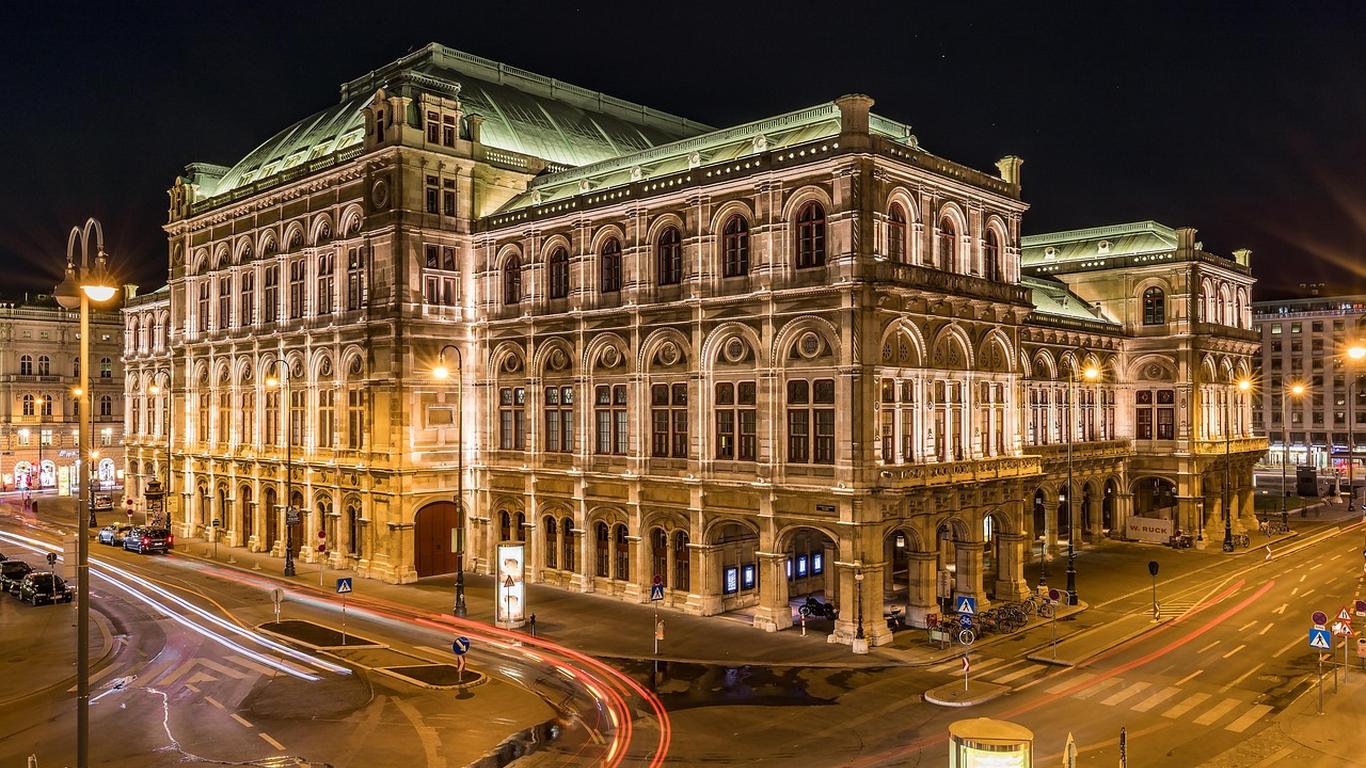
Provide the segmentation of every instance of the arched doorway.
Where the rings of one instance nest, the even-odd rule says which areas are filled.
[[[1001,556],[1001,542],[997,534],[1003,530],[1004,520],[998,517],[993,513],[989,513],[983,516],[982,523],[983,550],[982,569],[983,586],[988,598],[994,600],[996,596],[996,585],[999,579]]]
[[[1055,518],[1055,529],[1057,538],[1060,543],[1069,537],[1071,526],[1071,505],[1070,490],[1064,486],[1059,492],[1059,500],[1057,512]]]
[[[1113,478],[1106,481],[1103,489],[1101,523],[1102,532],[1108,536],[1115,526],[1115,513],[1117,501],[1117,484]]]
[[[900,526],[888,532],[883,541],[883,559],[886,564],[883,581],[883,605],[903,612],[903,622],[894,627],[894,631],[910,627],[924,627],[927,614],[935,612],[934,605],[935,574],[933,566],[934,555],[926,550],[921,536],[913,527]]]
[[[279,520],[280,510],[277,501],[277,492],[273,486],[268,486],[263,493],[263,500],[262,511],[264,519],[265,538],[261,545],[263,549],[268,551],[272,550],[279,539]]]
[[[839,576],[834,566],[838,559],[838,549],[836,541],[818,528],[799,527],[788,532],[779,551],[784,552],[787,601],[791,607],[794,620],[799,620],[801,607],[811,598],[833,607],[851,620],[856,620],[855,607],[852,600],[844,600],[839,588]],[[827,625],[833,630],[833,621],[814,612],[806,617],[808,626],[823,627]],[[743,566],[740,573],[741,585],[753,584],[752,571],[747,572]],[[865,594],[865,599],[872,600],[876,593]]]
[[[956,584],[957,554],[954,526],[946,520],[938,526],[935,533],[936,551],[935,573],[936,579],[935,597],[941,613],[951,613]]]
[[[1088,482],[1082,489],[1082,497],[1079,511],[1083,540],[1092,541],[1096,527],[1093,519],[1095,512],[1093,488],[1093,483]]]
[[[243,484],[239,488],[236,527],[238,534],[238,546],[246,546],[253,532],[251,509],[252,505],[252,486]]]
[[[415,550],[414,566],[419,577],[423,577],[454,572],[457,566],[455,553],[452,549],[452,533],[457,525],[456,507],[453,501],[438,501],[427,504],[415,514],[414,542]]]
[[[1176,487],[1171,481],[1160,477],[1143,477],[1134,482],[1133,511],[1136,516],[1172,520],[1179,524],[1176,515],[1177,508]]]
[[[714,604],[709,613],[729,611],[754,605],[758,599],[758,588],[757,555],[759,538],[756,530],[742,524],[727,521],[716,524],[707,530],[705,540],[708,547],[703,563],[705,570],[701,580],[708,586],[704,588],[708,596],[719,596],[719,602]],[[740,574],[747,564],[756,576],[750,586],[746,587]]]
[[[226,486],[219,486],[217,493],[217,507],[214,514],[214,518],[217,522],[217,526],[221,532],[232,524],[229,494]]]
[[[1032,505],[1032,534],[1036,541],[1040,541],[1044,539],[1047,533],[1046,514],[1046,496],[1043,488],[1038,488],[1035,492]]]

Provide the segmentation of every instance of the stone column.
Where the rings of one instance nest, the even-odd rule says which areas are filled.
[[[1015,534],[997,533],[997,579],[995,585],[995,593],[998,600],[1005,601],[1020,600],[1029,593],[1029,587],[1023,576],[1024,559],[1026,555],[1026,538],[1024,534]]]
[[[579,535],[577,543],[580,571],[582,577],[581,592],[594,592],[596,588],[595,576],[597,571],[596,550],[596,544],[594,526],[590,525],[586,529],[575,532]]]
[[[829,641],[853,645],[858,633],[860,596],[861,592],[863,634],[868,646],[872,647],[890,642],[892,633],[887,627],[883,614],[882,584],[887,563],[863,564],[858,570],[853,563],[839,562],[838,567],[839,597],[838,602],[839,614]],[[859,570],[863,576],[861,587],[856,575]]]
[[[784,554],[756,552],[758,560],[758,603],[755,608],[753,623],[755,627],[771,632],[787,629],[792,626],[792,612],[789,604]]]
[[[985,609],[987,600],[982,583],[982,571],[983,559],[981,542],[955,540],[956,566],[956,575],[954,595],[955,599],[961,595],[975,597],[979,611]]]
[[[922,628],[926,627],[926,615],[939,612],[936,601],[935,586],[937,555],[931,552],[908,552],[908,593],[907,620],[910,625]]]
[[[1249,533],[1259,530],[1259,524],[1256,516],[1255,507],[1255,490],[1251,488],[1244,488],[1240,494],[1241,507],[1240,512],[1244,533]]]
[[[1059,539],[1059,533],[1057,529],[1058,510],[1061,504],[1054,495],[1046,495],[1044,503],[1045,515],[1045,526],[1046,554],[1047,560],[1051,562],[1054,554],[1057,550]]]
[[[648,585],[650,568],[648,562],[649,547],[645,537],[628,535],[626,547],[629,554],[628,582],[625,586],[623,594],[628,601],[644,602],[648,601],[649,593]]]
[[[691,577],[693,581],[694,591],[698,595],[699,614],[705,616],[720,614],[723,609],[723,602],[721,576],[717,560],[719,548],[714,545],[698,544],[689,546],[692,559]]]

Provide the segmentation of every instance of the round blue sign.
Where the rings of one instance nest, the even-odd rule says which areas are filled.
[[[960,625],[964,628],[970,628],[972,624],[971,616],[967,615],[960,615],[959,618]]]
[[[469,649],[471,644],[468,638],[461,636],[455,639],[452,644],[452,650],[455,655],[464,655]]]

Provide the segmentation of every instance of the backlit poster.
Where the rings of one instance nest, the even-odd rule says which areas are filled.
[[[521,626],[525,621],[525,544],[518,542],[511,542],[498,544],[497,565],[497,625],[510,628]]]

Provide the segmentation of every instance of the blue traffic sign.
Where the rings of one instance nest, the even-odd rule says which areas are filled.
[[[458,656],[463,656],[469,649],[471,645],[470,640],[463,636],[459,636],[452,642],[452,652]]]
[[[1321,627],[1314,627],[1309,630],[1308,641],[1309,647],[1322,651],[1331,652],[1332,648],[1332,635],[1328,629]]]
[[[336,594],[347,594],[352,592],[352,577],[344,577],[336,579]]]
[[[650,601],[659,601],[663,599],[664,595],[664,588],[662,584],[655,584],[651,586]]]
[[[976,615],[976,599],[970,596],[960,595],[955,599],[955,611],[960,614],[964,614],[969,616]]]
[[[971,628],[972,624],[972,619],[970,615],[959,615],[959,622],[961,627],[965,629]]]

